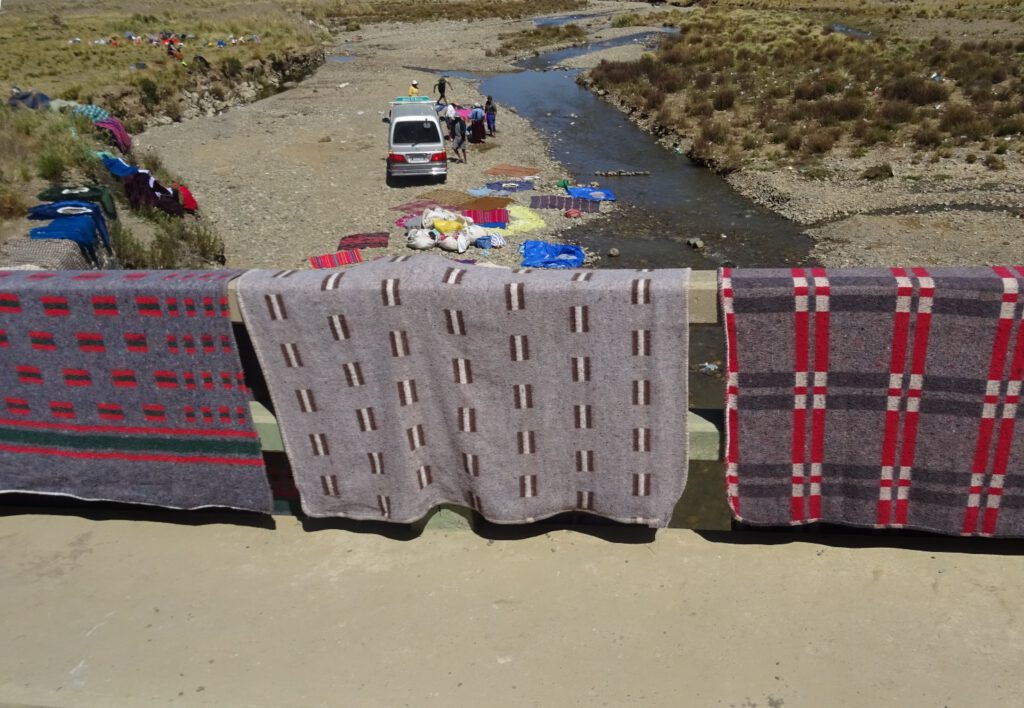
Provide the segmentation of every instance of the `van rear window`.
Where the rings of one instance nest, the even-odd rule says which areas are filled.
[[[441,143],[441,136],[436,123],[429,121],[402,121],[395,124],[393,138],[393,142],[397,144],[426,143]]]

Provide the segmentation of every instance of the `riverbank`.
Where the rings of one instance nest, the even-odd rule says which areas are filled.
[[[632,122],[659,139],[663,145],[724,171],[729,184],[740,194],[804,227],[816,243],[811,257],[825,265],[916,264],[979,264],[1019,260],[1024,209],[1024,140],[1011,119],[1003,117],[1018,88],[996,71],[988,80],[980,69],[971,76],[961,64],[953,67],[965,80],[924,83],[924,87],[950,95],[949,101],[915,108],[913,102],[885,97],[902,86],[895,83],[864,97],[852,84],[853,74],[829,74],[821,67],[820,88],[810,78],[792,88],[780,77],[769,78],[767,98],[752,98],[765,87],[752,81],[756,51],[800,53],[795,47],[818,42],[822,51],[864,54],[866,48],[846,39],[832,39],[822,28],[818,15],[785,18],[773,15],[768,49],[758,48],[739,35],[707,47],[705,33],[722,32],[734,16],[710,11],[685,16],[675,12],[669,19],[682,27],[683,36],[656,53],[637,45],[616,47],[570,60],[567,65],[590,70],[580,81],[627,115]],[[1006,50],[1005,41],[956,46],[937,40],[932,42],[934,61],[971,61]],[[631,30],[655,30],[666,15],[657,11],[638,16]],[[978,82],[993,81],[988,105]],[[956,26],[970,27],[970,18],[955,16],[948,20]],[[860,115],[856,120],[828,112],[842,109]],[[1005,33],[1015,26],[1007,19],[997,29]],[[844,94],[833,100],[831,82]],[[953,120],[963,112],[965,123]]]
[[[323,66],[295,88],[221,114],[154,128],[137,137],[140,151],[156,150],[171,170],[188,176],[205,214],[225,241],[228,265],[235,267],[301,267],[311,256],[333,251],[342,235],[388,230],[391,240],[388,249],[367,251],[365,256],[412,253],[404,243],[404,229],[394,226],[402,204],[426,197],[439,189],[463,192],[500,179],[486,173],[491,166],[507,163],[536,168],[538,191],[513,194],[514,204],[527,205],[532,194],[560,194],[556,181],[574,177],[551,155],[548,138],[511,110],[499,110],[497,136],[480,145],[469,145],[468,164],[450,163],[446,185],[408,184],[393,189],[385,186],[386,126],[383,120],[389,100],[404,93],[414,79],[427,94],[442,72],[466,72],[478,75],[514,70],[511,56],[494,56],[496,36],[533,28],[533,21],[489,19],[470,22],[377,23],[340,36]],[[501,265],[517,265],[520,259],[515,247],[527,238],[572,243],[574,231],[603,216],[590,214],[571,220],[555,209],[536,212],[547,224],[538,230],[512,235],[506,248],[491,251],[486,260]],[[476,82],[454,77],[448,97],[463,104],[483,100]],[[591,5],[606,13],[636,6],[632,3],[603,0]],[[437,37],[457,38],[454,50],[438,53]],[[483,252],[473,249],[451,257],[483,259]],[[586,182],[601,178],[578,174]],[[599,28],[607,17],[591,21]],[[615,208],[604,203],[602,213]]]

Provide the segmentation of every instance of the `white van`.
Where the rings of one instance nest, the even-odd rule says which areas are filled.
[[[396,177],[431,177],[442,183],[447,179],[447,157],[442,129],[432,102],[395,102],[391,108],[389,131],[389,148],[387,160],[387,182],[390,186]]]

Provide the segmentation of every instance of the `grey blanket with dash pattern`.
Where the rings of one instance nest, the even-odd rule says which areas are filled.
[[[238,282],[241,307],[267,379],[304,509],[310,515],[411,522],[443,503],[467,505],[496,523],[528,522],[575,509],[630,523],[665,526],[684,487],[687,461],[687,270],[513,271],[467,266],[440,258],[398,256],[327,274],[313,271],[250,271]]]

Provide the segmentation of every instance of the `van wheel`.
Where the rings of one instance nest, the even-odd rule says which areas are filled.
[[[442,184],[446,183],[447,179],[447,174],[445,174],[437,177],[437,182],[441,184]]]
[[[385,179],[385,183],[387,187],[392,188],[395,186],[395,181],[393,177],[390,173],[386,173]]]

